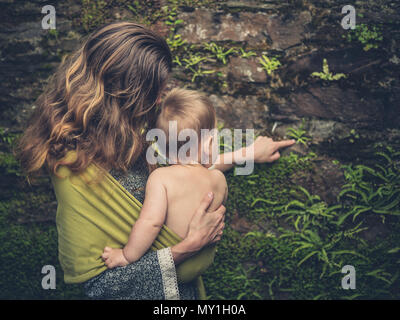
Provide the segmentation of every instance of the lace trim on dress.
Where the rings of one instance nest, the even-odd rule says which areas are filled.
[[[180,300],[175,266],[170,248],[164,248],[166,249],[157,250],[157,254],[161,271],[162,278],[163,284],[164,295],[166,300]]]

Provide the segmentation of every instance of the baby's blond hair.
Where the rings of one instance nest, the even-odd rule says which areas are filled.
[[[216,125],[216,115],[215,110],[209,98],[204,94],[200,92],[192,90],[177,88],[170,91],[166,96],[163,102],[161,112],[157,120],[156,128],[163,130],[168,137],[169,130],[169,121],[177,121],[178,133],[182,130],[187,129],[191,129],[195,131],[200,138],[201,133],[201,129],[214,129]]]
[[[166,95],[162,104],[162,108],[157,120],[156,127],[164,132],[167,138],[166,145],[167,149],[166,154],[168,158],[169,152],[168,138],[170,133],[169,130],[169,125],[170,121],[177,121],[177,134],[186,129],[190,129],[195,131],[197,135],[199,146],[200,146],[202,134],[201,130],[204,129],[213,130],[216,126],[216,115],[215,110],[209,98],[204,94],[200,92],[192,90],[177,88],[173,89]],[[185,141],[177,141],[177,147],[178,149],[187,142],[189,138]]]

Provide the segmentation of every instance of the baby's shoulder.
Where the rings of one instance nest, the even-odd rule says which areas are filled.
[[[167,181],[168,181],[169,177],[170,177],[169,170],[165,170],[168,168],[166,167],[159,167],[151,172],[149,175],[146,185],[149,186],[155,184],[161,184],[165,186],[164,182]]]
[[[164,182],[170,181],[170,179],[182,178],[186,173],[185,169],[179,168],[182,166],[166,166],[164,167],[159,167],[153,171],[151,173],[149,176],[149,180],[156,180]]]
[[[156,179],[162,179],[172,174],[171,167],[167,166],[165,167],[159,167],[152,171],[149,176],[149,180],[151,179],[155,180]]]
[[[215,169],[211,169],[213,170],[208,170],[209,173],[213,178],[214,179],[219,182],[226,182],[226,178],[224,174],[224,173],[219,170]]]
[[[209,170],[209,174],[214,184],[220,187],[225,188],[227,187],[227,182],[224,173],[219,170],[215,169],[211,170]]]

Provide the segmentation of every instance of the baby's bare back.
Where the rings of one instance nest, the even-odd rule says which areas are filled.
[[[214,198],[208,210],[209,211],[215,211],[219,206],[225,202],[227,195],[227,185],[225,177],[222,172],[215,170],[209,170],[200,165],[174,165],[169,167],[163,168],[165,180],[163,182],[167,192],[167,202],[168,200],[167,216],[165,224],[178,235],[184,239],[188,230],[188,226],[192,217],[206,194],[210,191],[214,193]]]

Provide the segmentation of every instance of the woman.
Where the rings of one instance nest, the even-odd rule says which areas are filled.
[[[154,32],[134,23],[120,22],[105,26],[92,34],[78,51],[60,66],[43,94],[39,97],[35,114],[20,143],[20,157],[22,166],[28,175],[46,171],[51,175],[58,202],[57,225],[59,240],[59,256],[66,282],[84,284],[85,292],[89,297],[101,299],[199,299],[198,283],[177,283],[176,266],[207,245],[220,240],[222,235],[225,208],[221,207],[217,211],[205,213],[212,197],[205,195],[204,200],[191,222],[188,234],[184,240],[175,238],[165,230],[166,237],[163,245],[157,245],[138,261],[122,268],[106,269],[100,257],[104,244],[123,244],[135,219],[130,211],[138,211],[144,196],[144,188],[148,174],[143,155],[148,145],[145,140],[147,130],[154,126],[161,95],[166,86],[172,63],[170,50],[164,39]],[[276,142],[261,136],[255,142],[254,162],[271,162],[279,157],[278,148],[290,145],[292,141]],[[106,173],[102,183],[104,194],[94,188],[97,184],[85,179],[88,173],[92,172],[94,167]],[[222,155],[216,167],[222,170],[230,169],[232,164],[224,164]],[[78,177],[79,182],[69,182]],[[123,201],[127,207],[120,207]]]

